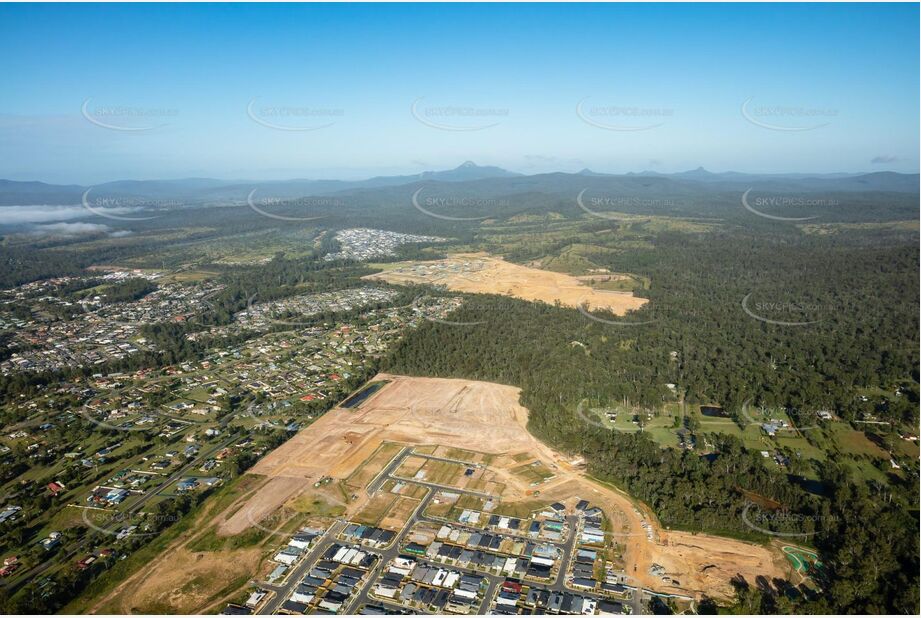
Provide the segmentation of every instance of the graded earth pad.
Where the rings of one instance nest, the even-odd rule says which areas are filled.
[[[314,484],[324,479],[330,488],[362,469],[361,478],[370,480],[364,491],[350,486],[345,517],[353,517],[367,507],[372,493],[383,485],[385,472],[397,473],[379,450],[384,442],[405,445],[400,450],[430,445],[416,452],[462,453],[476,450],[478,458],[486,457],[492,485],[490,493],[501,493],[501,507],[530,511],[558,499],[571,507],[581,497],[602,508],[610,521],[615,523],[613,541],[623,546],[622,559],[626,573],[643,587],[663,592],[698,597],[730,598],[733,594],[731,579],[740,576],[753,585],[757,578],[785,578],[791,569],[777,549],[720,537],[663,530],[648,509],[624,493],[586,477],[579,463],[549,448],[526,431],[527,410],[519,404],[519,389],[510,386],[458,379],[420,378],[381,374],[373,379],[391,381],[356,408],[335,408],[261,460],[248,474],[261,475],[268,480],[247,498],[245,503],[219,519],[219,534],[240,534],[252,525],[254,511],[264,515],[297,498],[297,493],[314,491]],[[522,464],[539,461],[534,474],[523,474]],[[380,475],[363,470],[363,464],[373,458]]]
[[[372,280],[379,280],[394,284],[423,284],[442,285],[450,290],[471,293],[484,293],[504,295],[531,301],[540,301],[550,304],[557,302],[564,306],[575,308],[586,304],[590,310],[605,309],[619,315],[638,309],[646,303],[646,299],[634,297],[631,292],[599,290],[589,287],[585,281],[571,275],[513,264],[485,254],[458,254],[443,260],[399,263],[383,272],[363,277]]]

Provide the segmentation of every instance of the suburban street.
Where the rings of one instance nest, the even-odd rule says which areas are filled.
[[[120,516],[120,520],[98,528],[114,536],[118,529],[125,527],[125,522],[133,515],[137,514],[147,502],[184,476],[197,465],[208,459],[215,453],[228,446],[241,437],[234,434],[212,448],[190,460],[176,472],[168,477],[154,489],[143,494],[127,508]],[[33,580],[60,560],[60,556],[55,557],[51,556],[46,560],[25,573],[19,581],[24,582]],[[70,547],[65,555],[65,561],[90,551],[81,544]],[[7,582],[3,581],[0,585],[6,586]]]
[[[336,537],[346,525],[344,521],[337,520],[332,525],[317,541],[313,549],[291,569],[282,585],[274,585],[259,581],[257,585],[262,588],[273,591],[273,595],[269,601],[263,605],[258,614],[274,614],[294,590],[305,574],[332,543]]]
[[[410,479],[394,476],[395,472],[409,455],[472,466],[469,462],[412,453],[412,447],[404,447],[394,458],[368,485],[367,492],[372,496],[380,491],[386,481],[391,480],[414,484],[425,487],[428,491],[389,546],[383,549],[365,549],[377,556],[376,562],[369,570],[357,593],[343,605],[343,613],[354,614],[364,605],[371,604],[382,606],[388,609],[420,613],[418,609],[404,606],[371,596],[371,592],[383,567],[400,554],[407,535],[417,523],[422,521],[438,525],[448,522],[423,514],[437,491],[455,492],[490,498],[496,498],[488,494],[416,479]],[[290,596],[305,575],[330,546],[337,542],[337,536],[345,529],[347,521],[339,519],[316,541],[315,545],[292,569],[282,585],[257,582],[253,584],[273,593],[257,612],[262,615],[274,614]],[[557,593],[570,592],[584,595],[588,593],[567,587],[566,575],[578,538],[578,515],[568,515],[566,519],[570,532],[564,543],[547,543],[560,549],[559,567],[553,582],[545,584],[533,584]],[[487,614],[498,589],[508,577],[455,565],[441,565],[459,572],[483,577],[488,584],[476,613]],[[632,601],[624,601],[625,605],[630,605],[636,614],[640,612],[642,591],[635,591]],[[534,539],[519,534],[502,532],[506,536],[526,541]],[[474,530],[478,529],[470,526],[459,526],[454,522],[454,526]],[[439,561],[427,560],[436,566]]]

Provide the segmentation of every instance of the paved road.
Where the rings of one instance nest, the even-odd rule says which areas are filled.
[[[422,500],[400,532],[395,537],[390,546],[382,551],[378,552],[380,559],[374,567],[368,579],[349,607],[350,612],[369,602],[378,603],[377,600],[369,600],[368,594],[377,578],[376,573],[385,564],[400,554],[400,549],[404,539],[408,532],[419,520],[421,514],[429,504],[435,492],[430,490]]]
[[[382,565],[397,556],[403,540],[410,529],[419,521],[424,521],[437,524],[445,522],[425,515],[424,511],[430,502],[436,490],[453,491],[486,497],[494,497],[482,493],[413,479],[398,479],[427,487],[429,491],[389,549],[382,554],[382,559],[378,566]],[[565,544],[548,543],[561,549],[560,569],[554,582],[550,584],[535,584],[557,592],[565,592],[565,572],[576,540],[575,527],[576,517],[571,515],[568,519],[571,533]],[[498,587],[507,578],[503,575],[497,575],[455,565],[442,565],[455,570],[483,577],[487,580],[488,586],[478,611],[480,615],[486,614]],[[375,578],[369,580],[359,596],[349,609],[354,610],[366,603],[382,603],[376,599],[369,599],[368,593]],[[405,451],[397,457],[388,469],[395,469],[406,456]],[[528,541],[535,541],[531,538],[502,532],[502,534]],[[398,480],[389,473],[380,477]],[[465,527],[452,522],[455,527]],[[436,560],[432,564],[439,564]]]
[[[413,453],[414,456],[430,460],[458,464],[467,467],[478,468],[483,466],[479,464],[461,460],[421,453]]]
[[[370,495],[376,494],[387,480],[401,481],[426,487],[428,491],[390,546],[382,550],[367,550],[377,555],[378,559],[371,569],[357,594],[342,608],[344,613],[353,614],[365,604],[382,605],[390,609],[421,613],[417,609],[370,597],[369,593],[376,582],[383,566],[399,555],[406,536],[419,520],[437,524],[446,522],[423,514],[438,490],[468,494],[488,498],[496,498],[488,494],[465,489],[461,489],[416,479],[408,479],[392,476],[394,472],[410,454],[430,459],[470,465],[470,463],[427,455],[414,454],[411,447],[405,447],[369,485],[367,490]],[[271,600],[260,610],[259,614],[273,614],[283,604],[306,573],[332,543],[345,526],[344,522],[337,521],[308,555],[302,559],[290,574],[285,584],[280,586],[258,583],[259,586],[275,593]],[[554,582],[547,584],[530,583],[555,592],[576,592],[583,595],[592,593],[567,588],[566,577],[578,536],[578,515],[571,515],[566,518],[571,532],[564,543],[547,542],[561,549],[560,567]],[[455,565],[441,565],[461,572],[484,577],[487,582],[487,588],[477,613],[481,615],[487,614],[498,587],[507,579],[504,575],[497,575]],[[636,592],[633,601],[634,611],[639,614],[641,590]],[[503,535],[533,542],[532,538],[502,531]]]
[[[400,554],[404,539],[414,525],[424,518],[422,514],[433,498],[435,492],[432,488],[421,501],[402,529],[395,537],[390,546],[385,549],[373,551],[380,557],[370,571],[365,582],[359,591],[343,610],[344,614],[353,614],[365,604],[384,605],[392,609],[397,609],[414,613],[429,613],[412,608],[370,597],[369,593],[378,579],[378,574],[384,566]],[[481,605],[482,614],[487,609],[493,593],[498,584],[504,581],[505,577],[488,574],[479,573],[473,570],[456,566],[445,567],[465,573],[485,577],[488,583],[487,593]]]
[[[391,462],[388,466],[377,475],[367,487],[366,491],[369,495],[373,495],[380,490],[385,481],[389,479],[394,471],[400,466],[411,451],[413,447],[404,447]]]
[[[425,454],[413,453],[413,447],[404,447],[385,469],[374,479],[367,489],[368,494],[372,495],[380,490],[386,480],[390,480],[414,483],[428,488],[472,495],[488,499],[499,499],[491,494],[465,489],[461,489],[429,482],[419,479],[409,479],[392,475],[409,455],[430,460],[462,464],[469,467],[476,467],[477,464]]]
[[[279,585],[258,584],[262,587],[273,590],[274,594],[270,600],[264,604],[259,614],[266,615],[275,613],[290,596],[306,574],[318,559],[326,550],[345,526],[345,522],[337,519],[317,541],[313,549],[291,569],[285,582]]]
[[[564,570],[561,570],[556,581],[554,590],[562,591],[567,590],[582,593],[586,593],[586,591],[565,586],[565,574],[569,569],[569,565],[579,532],[579,519],[578,515],[574,515],[567,518],[570,524],[572,532],[568,543],[566,544],[567,560],[564,564]],[[623,604],[633,608],[633,614],[641,614],[643,591],[639,587],[633,594],[631,599],[627,600],[614,597],[614,600],[620,600]],[[607,596],[599,593],[592,592],[592,594],[601,598],[608,598]]]
[[[421,480],[413,479],[408,479],[400,477],[390,476],[391,479],[397,481],[409,482],[420,485],[433,490],[441,490],[449,492],[468,494],[487,499],[498,499],[496,496],[486,493],[465,489],[461,489]]]
[[[564,544],[555,541],[543,540],[533,537],[517,533],[513,531],[504,529],[500,531],[494,530],[490,530],[486,528],[468,525],[463,524],[459,522],[422,514],[419,519],[434,524],[448,524],[453,528],[482,533],[483,532],[491,532],[494,534],[500,534],[505,537],[511,538],[526,542],[543,543],[555,546],[561,549],[564,549]]]
[[[125,518],[135,514],[151,499],[173,483],[177,481],[192,468],[206,460],[213,454],[237,440],[241,436],[233,435],[208,451],[200,454],[191,460],[152,491],[146,492],[135,502],[123,512]],[[91,550],[84,547],[84,542],[80,543],[68,549],[64,555],[55,555],[22,574],[15,585],[10,586],[14,590],[39,576],[57,563],[67,562],[78,555],[87,553]],[[98,526],[106,532],[115,535],[117,531],[126,525],[126,521],[117,521],[107,526]],[[0,586],[4,587],[9,586],[11,582],[1,582]]]
[[[489,607],[496,593],[496,588],[504,578],[490,577],[488,581],[488,586],[484,596],[484,598],[477,612],[478,615],[488,615]]]
[[[205,452],[200,452],[198,456],[192,459],[185,465],[169,477],[154,490],[143,494],[140,499],[133,503],[127,512],[133,514],[139,512],[142,506],[155,496],[159,494],[170,485],[186,475],[190,470],[208,459],[214,454],[238,440],[240,436],[234,433],[222,442]],[[122,526],[116,525],[111,530]]]
[[[561,565],[556,578],[550,587],[551,590],[558,591],[563,591],[565,587],[566,574],[569,570],[569,566],[578,534],[577,524],[578,520],[578,516],[573,515],[566,518],[569,525],[570,534],[566,542],[561,546],[557,545],[562,549]]]

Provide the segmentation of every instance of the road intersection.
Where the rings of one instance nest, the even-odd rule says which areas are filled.
[[[407,535],[420,522],[444,524],[449,522],[424,514],[427,508],[438,491],[466,494],[484,498],[498,498],[489,494],[421,480],[398,477],[394,474],[409,455],[434,460],[473,466],[477,464],[412,452],[412,447],[404,447],[371,482],[366,490],[370,497],[376,495],[388,480],[416,484],[428,490],[402,528],[386,548],[364,549],[377,557],[375,562],[364,576],[359,591],[343,604],[341,613],[354,614],[364,605],[375,604],[388,609],[420,613],[418,609],[398,604],[373,596],[371,592],[384,566],[400,555]],[[289,573],[284,584],[278,585],[261,582],[253,583],[272,593],[257,613],[264,615],[276,613],[315,563],[335,542],[344,542],[337,538],[349,522],[339,518],[323,535],[316,540],[314,546]],[[558,548],[560,557],[554,581],[546,584],[532,584],[556,593],[570,592],[587,596],[596,596],[589,592],[576,590],[567,586],[567,573],[578,536],[578,515],[566,516],[569,534],[563,543],[546,543]],[[483,577],[488,584],[476,614],[487,614],[498,589],[508,578],[503,575],[452,565],[442,565],[458,572]],[[642,590],[637,590],[633,595],[632,610],[640,614]],[[507,534],[503,536],[529,541],[534,539],[514,533]],[[471,528],[450,522],[455,527]]]

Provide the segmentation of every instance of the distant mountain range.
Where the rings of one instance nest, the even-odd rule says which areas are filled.
[[[92,189],[92,198],[109,197],[160,200],[188,200],[196,202],[208,202],[226,200],[239,200],[255,188],[260,194],[285,199],[316,195],[327,195],[342,191],[404,185],[422,181],[445,182],[458,182],[492,178],[508,178],[522,175],[492,166],[478,166],[470,160],[453,169],[442,171],[429,171],[412,175],[375,177],[360,181],[296,179],[277,181],[221,180],[206,178],[191,178],[171,180],[123,180],[104,183],[94,186],[56,185],[33,181],[22,182],[0,179],[0,206],[13,205],[59,205],[78,204],[86,190]]]
[[[288,200],[301,197],[364,193],[370,190],[433,183],[453,183],[476,195],[518,194],[531,192],[554,193],[578,190],[588,184],[595,190],[641,192],[657,191],[675,194],[697,194],[718,191],[743,191],[750,187],[766,191],[789,192],[874,192],[919,193],[919,175],[888,172],[852,174],[750,174],[735,172],[712,173],[702,168],[678,173],[666,174],[650,171],[622,174],[595,173],[587,169],[577,173],[551,173],[526,175],[491,166],[480,166],[468,161],[454,169],[399,176],[381,176],[358,181],[297,179],[278,181],[221,180],[206,178],[191,178],[171,180],[121,180],[93,186],[57,185],[33,181],[0,180],[0,206],[59,205],[79,204],[85,191],[92,190],[92,199],[113,198],[155,202],[159,201],[187,202],[190,206],[242,201],[256,188],[261,196]]]

